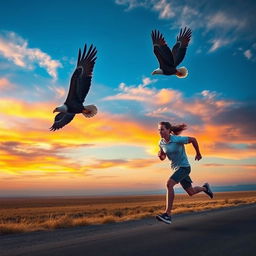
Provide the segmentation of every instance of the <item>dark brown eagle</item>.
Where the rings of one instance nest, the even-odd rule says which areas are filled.
[[[55,108],[53,112],[60,112],[55,117],[53,125],[50,128],[51,132],[57,130],[63,127],[72,121],[76,114],[82,113],[87,118],[94,116],[97,112],[97,108],[93,105],[89,105],[85,106],[83,104],[86,97],[89,91],[91,84],[92,74],[96,58],[96,54],[97,52],[96,48],[92,44],[86,54],[86,43],[84,49],[82,56],[81,55],[81,49],[79,49],[77,64],[76,68],[71,78],[69,90],[66,100],[63,105]]]
[[[152,75],[158,74],[169,75],[175,75],[180,78],[185,78],[188,73],[187,69],[184,67],[176,68],[184,59],[189,42],[190,41],[192,32],[190,28],[185,27],[183,30],[181,29],[176,42],[171,51],[168,46],[163,36],[160,32],[156,30],[152,31],[151,37],[153,42],[154,52],[158,60],[160,68],[158,68],[152,72]]]

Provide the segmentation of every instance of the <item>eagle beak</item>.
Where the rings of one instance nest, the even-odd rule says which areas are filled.
[[[53,111],[53,113],[57,112],[56,107]]]

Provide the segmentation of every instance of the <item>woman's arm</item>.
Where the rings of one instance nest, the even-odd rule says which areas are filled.
[[[192,143],[193,146],[196,152],[195,160],[198,160],[199,161],[202,157],[200,152],[198,143],[196,139],[197,138],[192,137],[188,137],[188,143]]]
[[[162,149],[161,146],[159,151],[158,154],[159,159],[163,161],[166,157],[166,155]]]

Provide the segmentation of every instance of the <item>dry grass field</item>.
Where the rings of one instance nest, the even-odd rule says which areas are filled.
[[[45,230],[95,224],[101,224],[113,222],[117,222],[143,218],[153,216],[163,211],[165,206],[165,195],[148,195],[146,196],[126,196],[104,197],[61,197],[39,198],[0,198],[0,234],[16,233],[21,232],[29,232],[39,230]],[[231,192],[215,193],[214,199],[210,199],[204,194],[200,194],[193,197],[178,194],[175,198],[173,214],[189,212],[194,212],[212,209],[256,203],[256,191],[248,192]]]

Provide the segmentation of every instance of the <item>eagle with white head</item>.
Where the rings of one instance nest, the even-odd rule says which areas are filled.
[[[93,117],[97,113],[97,109],[95,105],[86,105],[88,106],[83,105],[85,98],[89,91],[91,84],[92,74],[96,58],[97,51],[95,46],[91,45],[87,53],[86,52],[86,43],[84,49],[82,56],[81,55],[81,49],[79,49],[77,64],[76,68],[71,78],[69,90],[66,100],[63,105],[55,108],[52,113],[59,112],[55,117],[53,125],[50,128],[51,132],[57,130],[63,127],[72,121],[76,114],[82,113],[87,118]]]
[[[185,78],[188,74],[188,70],[184,67],[176,68],[183,60],[185,56],[188,45],[191,38],[192,31],[188,28],[184,27],[186,28],[180,30],[180,34],[177,37],[176,43],[171,50],[168,46],[163,36],[160,32],[156,30],[152,31],[151,35],[154,49],[154,53],[158,60],[160,68],[158,68],[152,72],[152,75],[158,74],[167,75],[175,75],[180,78]]]

